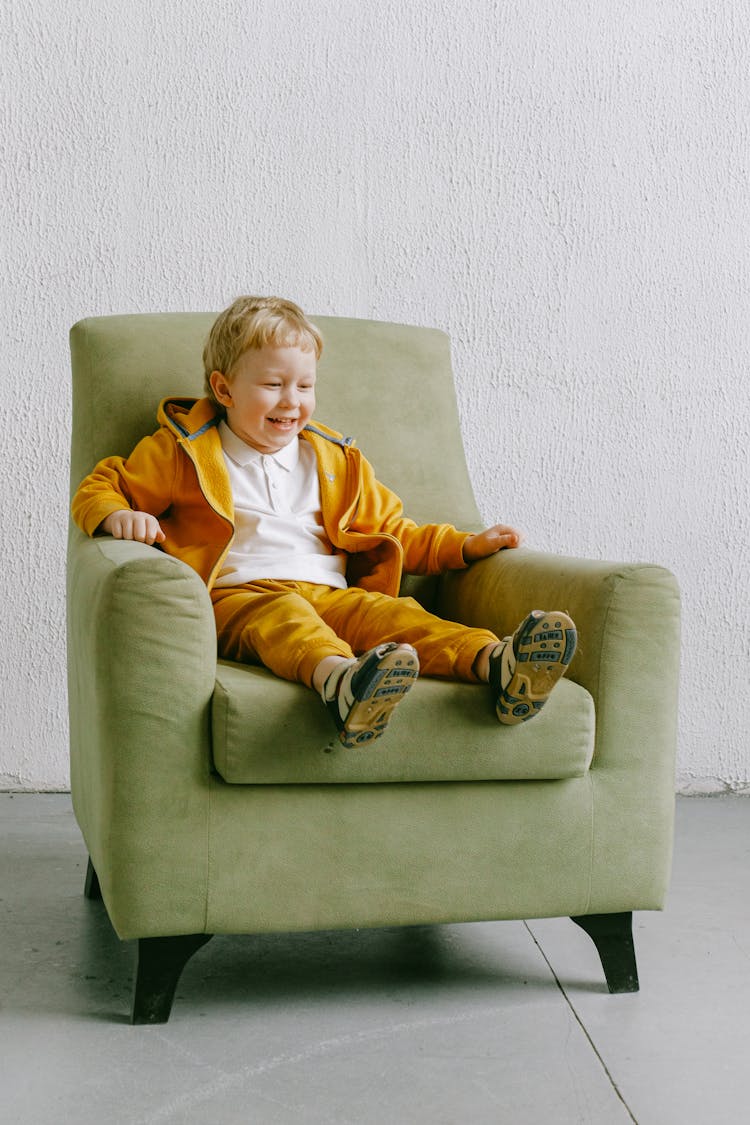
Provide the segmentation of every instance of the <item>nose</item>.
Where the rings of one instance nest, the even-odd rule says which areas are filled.
[[[296,408],[299,402],[299,394],[296,387],[293,385],[285,385],[282,389],[280,400],[280,405]]]

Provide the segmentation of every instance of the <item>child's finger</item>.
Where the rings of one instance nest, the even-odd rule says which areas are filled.
[[[145,526],[144,541],[150,545],[152,545],[159,538],[160,529],[157,521],[151,517],[148,517],[145,521]]]

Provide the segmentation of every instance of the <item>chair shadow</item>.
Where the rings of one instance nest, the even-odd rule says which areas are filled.
[[[529,986],[546,989],[557,987],[545,967],[537,962],[531,949],[522,963],[517,950],[503,951],[502,924],[498,924],[499,940],[492,953],[467,948],[455,930],[471,928],[472,923],[459,926],[422,926],[309,933],[217,936],[188,963],[179,984],[176,998],[203,1004],[247,1004],[271,1008],[301,1001],[388,997],[398,993],[412,997],[438,992],[447,996],[478,988],[501,993]]]

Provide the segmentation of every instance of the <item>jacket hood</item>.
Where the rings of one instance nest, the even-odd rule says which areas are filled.
[[[174,431],[181,437],[191,440],[220,422],[222,416],[212,401],[207,397],[199,399],[183,397],[170,397],[161,401],[157,413],[157,419],[160,425],[166,426]]]

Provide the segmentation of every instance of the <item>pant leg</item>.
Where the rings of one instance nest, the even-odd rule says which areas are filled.
[[[391,641],[411,644],[419,654],[421,674],[478,683],[473,666],[479,652],[488,645],[498,643],[496,635],[488,630],[473,628],[445,620],[430,613],[412,598],[396,598],[351,587],[343,591],[320,586],[313,595],[313,603],[323,621],[359,655],[378,644]]]
[[[246,663],[261,662],[281,678],[299,681],[312,686],[312,673],[319,661],[333,654],[351,658],[354,653],[346,641],[339,638],[333,628],[322,620],[310,600],[300,593],[301,589],[316,590],[311,584],[263,581],[235,587],[215,587],[211,593],[217,628],[219,657]]]

